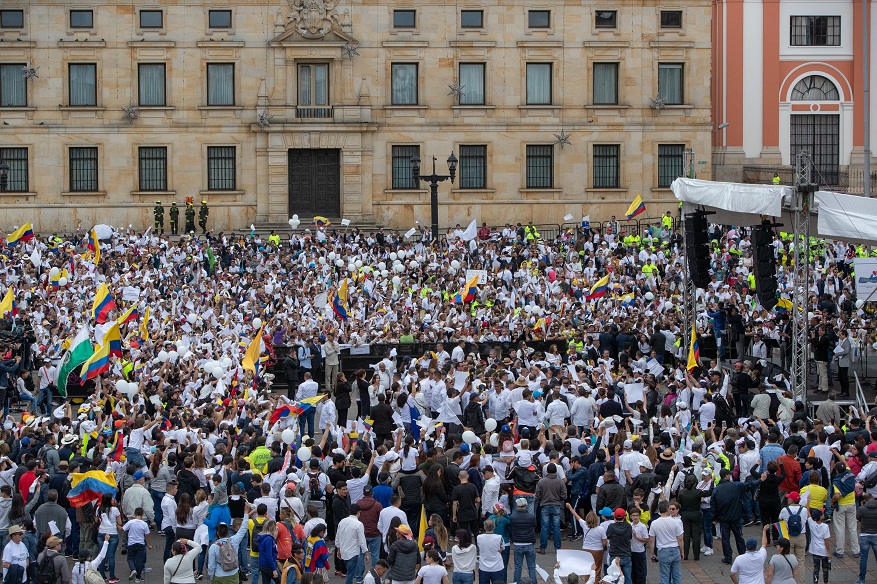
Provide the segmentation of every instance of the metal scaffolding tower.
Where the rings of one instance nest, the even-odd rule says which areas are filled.
[[[685,354],[687,354],[691,341],[691,329],[696,317],[696,308],[697,290],[689,275],[688,262],[687,256],[683,265],[683,318],[684,322],[683,331],[683,337]],[[684,150],[683,155],[683,176],[689,178],[694,178],[695,155],[693,150],[689,148]],[[684,214],[680,214],[680,218],[682,223],[681,228],[683,235],[683,253],[688,254],[688,242],[684,223],[686,219]]]
[[[795,167],[795,187],[791,209],[793,216],[792,259],[792,275],[793,293],[791,314],[792,322],[791,362],[792,388],[796,400],[807,401],[807,368],[809,340],[807,314],[809,271],[810,214],[813,194],[818,186],[812,183],[813,165],[809,152],[803,151],[796,154]]]

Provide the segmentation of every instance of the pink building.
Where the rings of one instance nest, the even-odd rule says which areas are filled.
[[[785,185],[792,180],[795,155],[800,150],[810,151],[818,173],[815,179],[819,184],[853,192],[861,192],[864,145],[864,81],[862,23],[866,18],[871,31],[875,29],[877,16],[868,2],[868,12],[863,19],[861,2],[856,0],[803,1],[799,0],[716,0],[713,4],[713,53],[712,100],[714,127],[713,138],[713,175],[716,180],[769,183],[776,171]],[[873,45],[870,49],[870,79],[877,77],[876,60]],[[871,114],[871,135],[877,136],[874,113]],[[873,90],[870,95],[871,111],[877,113]]]

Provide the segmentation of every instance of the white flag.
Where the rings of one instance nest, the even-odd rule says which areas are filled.
[[[39,269],[41,262],[41,256],[39,250],[35,247],[30,257],[30,260],[37,269]]]
[[[466,241],[470,241],[476,238],[477,234],[477,228],[475,219],[473,219],[461,236],[461,240]]]
[[[411,229],[407,231],[404,235],[405,238],[409,238],[413,236],[416,232],[416,228],[414,228],[412,227]]]

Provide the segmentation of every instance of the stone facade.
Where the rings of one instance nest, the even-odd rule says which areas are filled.
[[[567,213],[602,219],[622,214],[637,192],[643,195],[650,217],[676,207],[669,189],[658,184],[681,167],[681,148],[694,150],[696,177],[711,178],[710,2],[695,0],[670,7],[640,0],[592,5],[579,2],[528,3],[513,1],[438,3],[349,0],[107,2],[91,5],[32,0],[5,0],[0,9],[0,90],[0,157],[10,160],[10,192],[0,193],[0,226],[31,220],[38,230],[101,223],[151,225],[154,200],[183,203],[185,197],[209,200],[211,230],[243,228],[252,223],[284,223],[295,212],[306,222],[315,214],[406,228],[430,222],[429,186],[409,184],[406,146],[419,148],[423,174],[431,172],[431,157],[438,158],[437,172],[447,174],[446,158],[453,151],[461,160],[456,183],[439,185],[440,225],[466,224],[472,217],[492,225],[508,222],[560,223]],[[681,65],[681,87],[658,88],[659,67]],[[38,68],[21,95],[13,75],[25,65]],[[601,95],[608,104],[595,104],[595,64],[601,64]],[[163,101],[157,92],[156,71],[163,73]],[[89,103],[91,64],[95,82],[93,103]],[[651,108],[655,96],[673,105]],[[613,68],[616,72],[615,97],[610,86]],[[130,119],[122,109],[134,105]]]

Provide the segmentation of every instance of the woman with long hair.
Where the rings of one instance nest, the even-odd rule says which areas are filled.
[[[785,467],[779,464],[775,461],[770,461],[767,466],[767,472],[761,474],[761,483],[758,488],[759,490],[759,502],[761,513],[762,524],[766,526],[770,526],[779,521],[779,514],[782,508],[782,505],[779,492],[779,486],[786,477]],[[776,474],[779,469],[780,474]]]
[[[437,514],[431,514],[428,520],[428,527],[424,535],[433,537],[435,542],[434,549],[444,558],[448,550],[449,536],[444,520]]]
[[[354,389],[356,392],[359,417],[366,419],[370,412],[369,383],[365,380],[366,372],[364,369],[360,369],[355,372]]]
[[[188,493],[182,493],[178,502],[176,512],[176,519],[177,527],[175,533],[178,538],[192,539],[197,528],[197,524],[195,522],[193,510]]]
[[[266,584],[272,583],[279,583],[280,569],[277,560],[277,548],[276,544],[277,528],[275,521],[269,519],[264,522],[262,531],[256,542],[259,555],[259,567],[261,579],[260,580]]]
[[[105,539],[106,534],[110,536],[106,557],[101,563],[98,571],[108,584],[116,584],[119,580],[115,574],[116,552],[119,540],[119,530],[122,526],[121,515],[116,502],[111,494],[104,494],[96,513],[97,518],[99,522],[98,539]],[[107,566],[109,570],[109,579],[106,575]]]
[[[335,383],[335,404],[337,411],[337,424],[342,427],[346,427],[349,409],[352,402],[351,398],[352,388],[343,372],[339,372],[336,376]]]
[[[592,511],[588,513],[585,519],[581,518],[573,507],[568,502],[567,506],[576,521],[578,521],[584,532],[583,538],[582,549],[590,553],[594,559],[595,581],[600,581],[600,573],[602,568],[604,551],[608,542],[604,528],[600,524],[597,514]]]
[[[435,463],[429,470],[422,489],[423,495],[423,502],[425,513],[428,517],[435,515],[439,516],[440,520],[447,522],[448,516],[448,497],[444,482],[444,468]]]
[[[694,560],[698,562],[700,555],[700,543],[703,530],[703,513],[701,509],[702,498],[710,496],[711,490],[704,491],[697,488],[698,484],[697,477],[692,474],[685,477],[683,487],[679,492],[677,497],[680,507],[684,536],[683,560],[690,559],[690,548],[693,541],[693,550]]]
[[[795,555],[790,552],[790,541],[784,537],[780,537],[775,544],[777,553],[771,557],[765,576],[765,580],[766,584],[796,584],[796,577],[798,570],[803,568],[799,566]],[[767,531],[770,526],[766,526],[763,538],[766,540],[767,536]]]
[[[164,445],[159,445],[151,458],[149,471],[150,477],[149,485],[154,505],[155,522],[157,526],[161,526],[163,518],[163,513],[161,509],[161,502],[166,492],[167,485],[168,481],[174,480],[174,476],[164,459],[165,455],[165,449]]]

